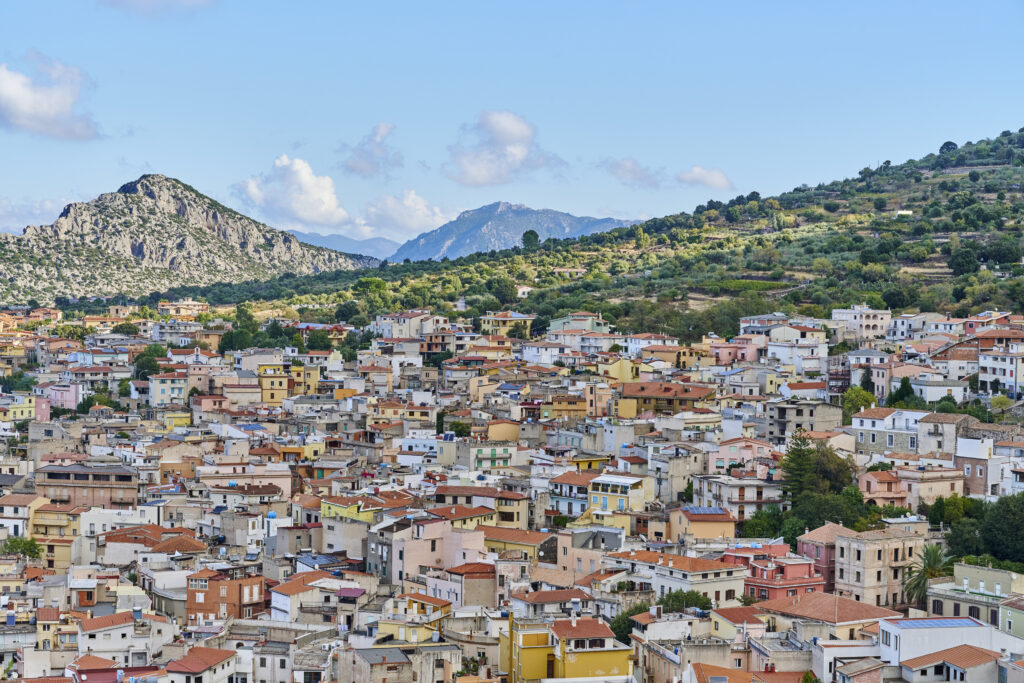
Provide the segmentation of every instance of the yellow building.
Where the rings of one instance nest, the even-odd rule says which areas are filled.
[[[391,635],[395,640],[413,643],[428,643],[432,641],[433,634],[441,630],[444,620],[451,615],[451,602],[440,598],[416,593],[406,593],[397,596],[386,605],[378,624],[378,637]]]
[[[518,442],[520,434],[520,423],[512,420],[500,419],[492,420],[487,423],[487,441]]]
[[[16,422],[35,419],[36,397],[30,393],[20,392],[14,392],[14,402],[2,406],[2,409],[6,410],[5,419]]]
[[[317,460],[326,452],[326,443],[322,442],[312,442],[301,445],[286,445],[280,446],[280,457],[279,461],[292,462],[299,462]]]
[[[489,552],[501,553],[510,550],[518,550],[531,560],[536,562],[540,558],[547,562],[553,562],[557,548],[557,540],[554,534],[542,532],[492,526],[479,525],[475,528],[484,532],[484,544]]]
[[[480,525],[494,525],[496,521],[496,513],[494,509],[482,506],[469,507],[462,505],[445,505],[428,509],[427,512],[437,517],[450,521],[454,529],[475,529]]]
[[[654,500],[653,480],[649,477],[631,475],[623,473],[604,473],[592,480],[589,486],[590,510],[604,512],[640,511],[644,510],[645,504]]]
[[[686,505],[669,511],[669,523],[668,538],[673,541],[681,542],[685,537],[709,539],[726,538],[736,538],[735,520],[729,512],[722,508],[704,508],[697,506]]]
[[[382,508],[382,504],[376,502],[369,498],[362,496],[355,497],[340,496],[326,497],[321,500],[321,519],[342,517],[369,523],[373,522],[374,514]]]
[[[280,406],[282,402],[289,394],[289,387],[291,376],[285,369],[283,364],[260,364],[258,368],[259,385],[261,392],[261,402],[270,406]]]
[[[523,619],[510,616],[507,630],[502,628],[499,633],[499,654],[501,670],[508,673],[508,683],[547,678],[588,678],[595,679],[632,676],[631,647],[618,642],[607,623],[600,619],[575,617],[548,622],[542,619]]]
[[[494,524],[500,527],[525,530],[529,527],[530,518],[528,497],[521,493],[502,490],[495,500],[497,518]]]
[[[529,339],[532,323],[536,316],[529,314],[524,314],[513,311],[487,311],[486,315],[480,317],[481,333],[485,335],[499,335],[509,337],[513,327],[519,322],[525,329],[527,338]]]
[[[317,393],[319,383],[321,378],[320,366],[297,366],[293,364],[289,369],[292,381],[292,386],[290,390],[290,395],[313,395]]]
[[[649,365],[626,358],[612,358],[599,360],[596,365],[596,374],[609,381],[622,382],[628,382],[638,379],[642,370],[651,371],[652,369]]]
[[[604,455],[593,453],[579,453],[573,457],[573,463],[578,471],[601,470],[605,464],[611,460],[612,455]]]
[[[615,402],[615,416],[626,419],[634,418],[647,411],[655,414],[675,414],[685,410],[700,407],[711,408],[715,402],[716,391],[714,387],[701,385],[666,382],[630,382],[620,386],[620,396]]]

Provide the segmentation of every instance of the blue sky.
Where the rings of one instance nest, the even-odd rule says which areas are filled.
[[[18,230],[29,222],[51,222],[66,202],[86,200],[148,172],[171,174],[231,206],[284,228],[404,240],[467,209],[501,200],[595,216],[650,217],[686,210],[711,197],[722,199],[756,190],[765,194],[851,175],[864,166],[922,156],[948,139],[961,143],[1024,127],[1024,57],[1016,46],[1024,12],[1021,2],[702,3],[658,2],[361,3],[239,0],[35,0],[0,5],[0,229]]]

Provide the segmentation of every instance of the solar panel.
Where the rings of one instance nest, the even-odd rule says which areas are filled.
[[[905,629],[930,628],[951,628],[970,627],[979,626],[978,622],[968,618],[923,618],[925,619],[897,620],[893,622],[899,627]]]
[[[720,507],[709,507],[689,505],[683,507],[683,510],[695,514],[705,514],[709,515],[718,514],[725,514],[725,510]]]

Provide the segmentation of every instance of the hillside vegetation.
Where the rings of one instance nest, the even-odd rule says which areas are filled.
[[[993,139],[958,146],[950,141],[921,159],[863,169],[854,177],[763,198],[755,192],[724,202],[710,201],[695,210],[573,239],[546,240],[533,250],[512,249],[435,262],[385,264],[373,270],[328,272],[313,276],[286,276],[267,282],[178,288],[141,299],[147,304],[161,297],[197,296],[219,305],[254,300],[258,307],[292,310],[305,320],[347,320],[358,325],[381,311],[423,306],[451,313],[457,299],[465,297],[468,317],[505,306],[540,315],[538,330],[546,320],[572,310],[599,311],[623,330],[658,330],[690,340],[710,331],[734,335],[739,315],[779,310],[826,316],[832,308],[863,302],[903,310],[939,311],[959,315],[988,308],[1024,309],[1024,268],[1021,264],[1024,168],[1024,132],[1005,132]],[[526,299],[516,300],[515,285],[535,287]],[[583,276],[557,271],[566,268],[583,268]]]

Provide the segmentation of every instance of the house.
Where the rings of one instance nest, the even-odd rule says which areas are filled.
[[[189,649],[183,657],[170,661],[166,666],[169,683],[227,683],[230,679],[234,680],[238,653],[234,650],[220,649],[196,646]]]
[[[615,569],[624,569],[650,583],[656,595],[660,597],[669,592],[695,590],[710,598],[716,606],[735,604],[742,592],[746,570],[742,565],[644,550],[631,550],[611,553],[605,557],[606,568]]]
[[[913,530],[908,531],[890,526],[886,529],[858,532],[848,529],[842,529],[836,532],[835,577],[835,591],[838,595],[877,606],[900,606],[905,604],[904,587],[904,577],[928,539]]]
[[[813,559],[816,573],[821,574],[825,581],[823,592],[834,592],[835,545],[836,533],[845,528],[840,524],[828,522],[812,531],[806,529],[804,534],[797,538],[797,551],[800,555]]]

